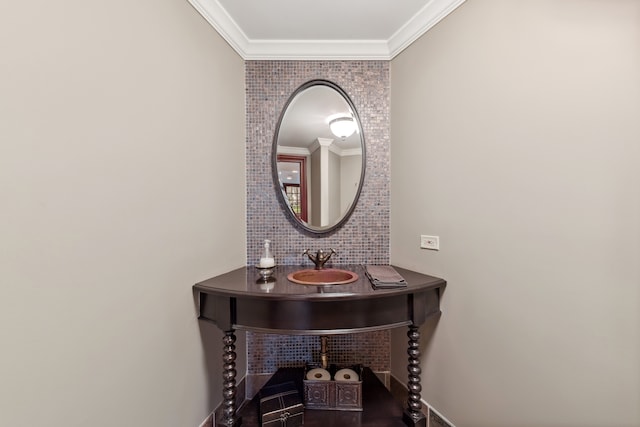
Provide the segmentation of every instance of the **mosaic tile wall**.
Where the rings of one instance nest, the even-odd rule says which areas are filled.
[[[248,350],[252,357],[248,364],[260,371],[251,373],[267,373],[274,372],[281,367],[298,367],[311,362],[320,363],[320,336],[287,336],[255,333],[251,333],[252,340],[248,340]],[[369,367],[378,372],[390,370],[389,363],[389,357],[390,335],[388,331],[379,331],[345,335],[335,335],[329,337],[328,348],[330,362],[339,366],[348,366],[356,364],[362,364]]]
[[[390,155],[389,121],[390,101],[388,61],[247,61],[245,65],[246,81],[246,136],[247,204],[247,263],[252,266],[259,260],[263,239],[270,239],[277,263],[284,265],[313,265],[301,255],[304,249],[335,248],[338,252],[335,264],[388,264],[389,258]],[[276,125],[283,107],[291,94],[302,84],[313,79],[330,80],[342,87],[352,100],[361,119],[366,147],[366,166],[365,179],[359,201],[349,221],[337,231],[319,238],[308,234],[289,220],[277,197],[271,169],[271,152]],[[248,374],[270,373],[283,366],[299,366],[305,362],[318,361],[319,338],[247,333]],[[331,363],[363,363],[376,371],[389,371],[389,331],[334,336],[331,340]]]

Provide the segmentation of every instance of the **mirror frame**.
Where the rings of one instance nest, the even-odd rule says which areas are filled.
[[[331,81],[323,79],[315,79],[306,82],[297,88],[291,95],[283,107],[276,126],[271,151],[272,175],[278,199],[288,214],[288,219],[294,223],[294,225],[313,235],[318,236],[329,234],[339,229],[348,221],[355,209],[360,197],[365,178],[366,162],[366,146],[364,132],[357,109],[348,94],[338,85]],[[353,201],[348,209],[339,221],[334,224],[324,228],[314,227],[299,219],[292,209],[288,201],[284,188],[278,176],[277,157],[277,150],[280,128],[286,113],[290,105],[298,94],[313,86],[326,86],[338,92],[348,105],[352,112],[360,132],[360,136],[362,151],[362,165],[358,188]]]

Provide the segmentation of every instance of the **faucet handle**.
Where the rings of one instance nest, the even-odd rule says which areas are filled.
[[[323,250],[322,263],[323,264],[329,260],[333,254],[336,254],[337,256],[337,252],[332,248],[329,248],[329,250],[325,252]]]
[[[303,255],[307,255],[307,256],[312,262],[316,263],[316,256],[311,253],[309,249],[305,249],[302,254]]]

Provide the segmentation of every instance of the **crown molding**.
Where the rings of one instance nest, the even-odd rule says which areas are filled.
[[[461,5],[466,0],[431,0],[409,21],[387,40],[250,40],[238,25],[217,0],[187,0],[244,60],[390,60]]]
[[[246,60],[353,60],[357,59],[364,60],[387,60],[389,51],[387,42],[375,40],[251,40],[247,50],[238,53]]]
[[[392,59],[420,37],[466,1],[467,0],[431,0],[415,15],[402,27],[392,35],[388,42],[389,50],[389,59]]]
[[[234,20],[220,4],[217,0],[187,0],[203,17],[230,45],[240,56],[246,59],[244,52],[248,50],[250,41]]]

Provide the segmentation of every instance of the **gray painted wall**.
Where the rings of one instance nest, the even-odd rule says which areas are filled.
[[[36,2],[3,2],[0,15],[0,242],[0,425],[15,427],[42,425],[57,427],[113,426],[197,427],[221,400],[221,333],[212,325],[198,323],[192,288],[193,283],[245,265],[244,62],[187,2],[156,1]],[[237,368],[243,376],[245,363],[241,357]]]
[[[640,185],[640,1],[527,1],[487,0],[467,2],[392,61],[392,179],[391,262],[448,279],[440,321],[423,328],[422,362],[425,399],[459,427],[580,427],[597,426],[638,427],[640,418]],[[404,333],[392,335],[392,373],[405,377]],[[419,234],[440,235],[441,251],[434,252],[418,249]]]

